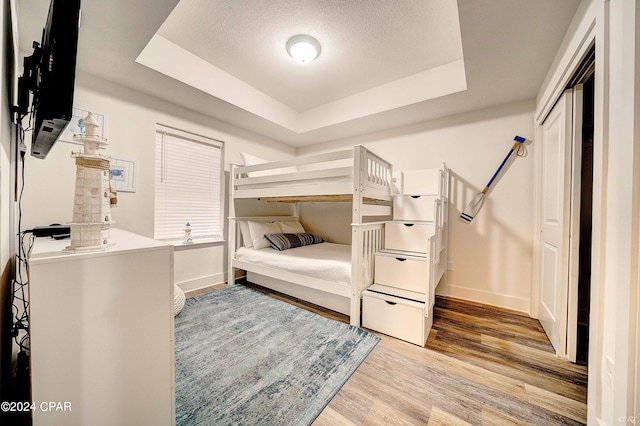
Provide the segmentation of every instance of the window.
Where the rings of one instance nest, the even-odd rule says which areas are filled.
[[[157,124],[156,128],[154,239],[179,242],[184,239],[186,223],[190,223],[194,242],[205,240],[220,240],[222,236],[222,222],[223,142]]]

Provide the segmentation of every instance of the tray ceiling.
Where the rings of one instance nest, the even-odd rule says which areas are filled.
[[[78,55],[78,70],[166,100],[297,147],[372,132],[462,112],[535,97],[577,6],[579,0],[480,0],[455,2],[448,0],[358,1],[320,0],[112,0],[82,0],[83,13]],[[20,49],[30,53],[31,40],[39,40],[50,0],[21,0],[18,4]],[[299,64],[289,57],[284,47],[289,37],[302,33],[314,36],[323,45],[320,57],[308,64]]]

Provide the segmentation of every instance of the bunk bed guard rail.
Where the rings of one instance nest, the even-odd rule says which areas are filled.
[[[259,198],[269,201],[351,201],[354,195],[375,200],[391,200],[392,186],[392,165],[359,144],[352,149],[300,157],[248,166],[232,166],[232,178],[234,198]]]

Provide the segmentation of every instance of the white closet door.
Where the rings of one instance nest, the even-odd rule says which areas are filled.
[[[583,84],[577,84],[572,91],[573,106],[572,135],[572,145],[570,161],[571,165],[570,204],[570,222],[567,226],[569,230],[569,261],[568,292],[567,344],[566,353],[569,360],[575,363],[577,358],[578,310],[578,297],[580,254],[581,200],[582,174],[582,150]]]
[[[568,290],[570,203],[572,124],[572,91],[568,90],[563,95],[542,125],[542,168],[541,267],[541,279],[539,303],[539,319],[558,356],[566,357]]]

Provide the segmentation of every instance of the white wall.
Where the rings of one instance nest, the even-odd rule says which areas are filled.
[[[111,211],[116,227],[153,237],[155,124],[160,123],[226,142],[224,163],[227,170],[229,162],[241,163],[240,152],[246,151],[269,160],[288,158],[294,156],[295,150],[288,146],[170,103],[86,74],[79,74],[76,79],[74,106],[106,115],[109,146],[105,153],[114,157],[137,160],[137,191],[133,193],[119,192],[118,197],[118,206]],[[23,210],[24,228],[53,223],[65,223],[71,220],[75,179],[75,162],[70,156],[71,151],[77,151],[81,146],[58,141],[45,160],[27,156]],[[202,246],[193,245],[187,249],[181,248],[175,252],[175,282],[187,290],[225,281],[226,259],[226,247],[221,243]]]
[[[352,220],[352,203],[342,202],[335,203],[300,203],[299,208],[300,220],[307,231],[320,236],[327,241],[342,244],[351,244],[352,238],[351,222]]]
[[[530,308],[532,255],[533,199],[533,163],[535,143],[526,143],[528,155],[510,161],[493,185],[482,209],[470,225],[457,220],[468,202],[485,186],[511,147],[516,134],[533,140],[533,115],[535,106],[532,99],[363,136],[314,146],[297,150],[299,155],[330,150],[357,144],[361,144],[392,163],[395,170],[412,170],[439,167],[444,160],[451,169],[453,178],[450,210],[449,260],[454,263],[454,270],[449,272],[447,284],[438,287],[437,293],[527,312]],[[335,216],[324,215],[330,221]]]

